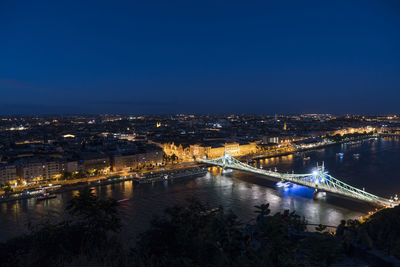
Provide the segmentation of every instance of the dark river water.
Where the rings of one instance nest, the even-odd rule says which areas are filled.
[[[324,199],[313,200],[313,190],[300,186],[284,189],[276,187],[274,183],[256,175],[236,171],[223,175],[218,168],[210,168],[210,172],[203,176],[179,181],[149,184],[136,184],[131,181],[109,185],[96,187],[95,191],[98,196],[114,198],[118,200],[128,198],[119,208],[123,223],[123,232],[128,239],[133,238],[138,233],[146,229],[151,218],[156,214],[160,215],[165,208],[177,204],[184,204],[186,199],[194,197],[208,204],[212,207],[222,206],[227,209],[231,209],[245,222],[253,217],[255,204],[269,203],[273,213],[287,209],[294,210],[300,215],[304,216],[309,223],[320,223],[333,226],[338,225],[341,219],[356,218],[375,208],[366,204],[327,195]],[[276,168],[281,172],[310,173],[317,163],[324,161],[326,167],[331,175],[347,183],[377,195],[388,198],[400,192],[400,140],[396,138],[387,138],[371,141],[365,141],[360,144],[352,145],[336,145],[298,155],[292,155],[260,160],[255,163],[264,168]],[[34,199],[0,204],[0,240],[4,240],[22,233],[26,231],[28,223],[36,223],[51,218],[55,220],[63,215],[64,207],[77,191],[61,193],[54,199],[38,202]],[[335,155],[339,152],[345,153],[342,159]],[[355,153],[361,154],[358,160],[354,157]],[[303,157],[310,157],[310,161],[304,161]]]

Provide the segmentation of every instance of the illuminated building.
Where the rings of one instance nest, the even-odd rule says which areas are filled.
[[[375,128],[370,126],[368,126],[364,127],[354,128],[350,127],[338,130],[333,132],[332,135],[336,135],[338,134],[342,136],[346,134],[352,134],[357,133],[361,134],[366,133],[372,133],[376,130]]]
[[[12,165],[0,165],[0,184],[4,184],[8,182],[14,182],[17,178],[17,171],[16,166]]]
[[[109,156],[103,154],[93,153],[81,153],[81,159],[79,163],[79,168],[80,170],[88,172],[88,171],[97,170],[101,172],[106,173],[110,168],[111,161],[109,157]]]
[[[27,181],[47,180],[53,178],[57,175],[61,174],[65,172],[65,167],[64,162],[60,161],[48,161],[37,159],[31,159],[27,160],[19,161],[19,165],[17,168],[17,176],[21,179]]]
[[[149,151],[143,153],[139,153],[130,155],[114,155],[112,161],[112,165],[113,171],[130,170],[150,165],[158,165],[162,163],[163,159],[163,154],[162,150],[155,150]]]
[[[179,158],[183,160],[191,161],[197,158],[202,158],[206,157],[211,158],[216,158],[221,156],[225,153],[234,156],[242,156],[250,154],[253,154],[257,152],[257,143],[252,143],[240,145],[237,141],[232,143],[227,143],[211,145],[205,146],[206,145],[197,144],[191,145],[185,148],[181,144],[177,146],[173,143],[168,143],[163,145],[163,149],[165,154],[169,156],[175,154]]]

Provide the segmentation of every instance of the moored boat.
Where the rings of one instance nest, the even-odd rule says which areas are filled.
[[[35,199],[37,199],[37,201],[40,201],[50,199],[58,197],[54,194],[51,194],[46,192],[47,193],[44,193]]]

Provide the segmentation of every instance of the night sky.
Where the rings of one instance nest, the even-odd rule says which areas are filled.
[[[194,113],[256,113],[260,114],[289,113],[332,113],[336,114],[357,113],[379,114],[400,113],[400,0],[323,1],[180,1],[81,1],[39,0],[31,1],[0,0],[0,114],[122,113],[127,114]]]

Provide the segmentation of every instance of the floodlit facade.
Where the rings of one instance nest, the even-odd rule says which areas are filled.
[[[244,156],[249,154],[253,154],[257,152],[257,144],[254,142],[246,144],[241,145],[236,142],[228,143],[205,146],[200,144],[191,145],[185,148],[181,145],[176,145],[173,143],[167,143],[162,146],[165,154],[169,156],[175,154],[178,158],[191,161],[192,160],[206,157],[209,158],[216,158],[221,157],[224,153],[227,154],[238,157],[239,156]]]

